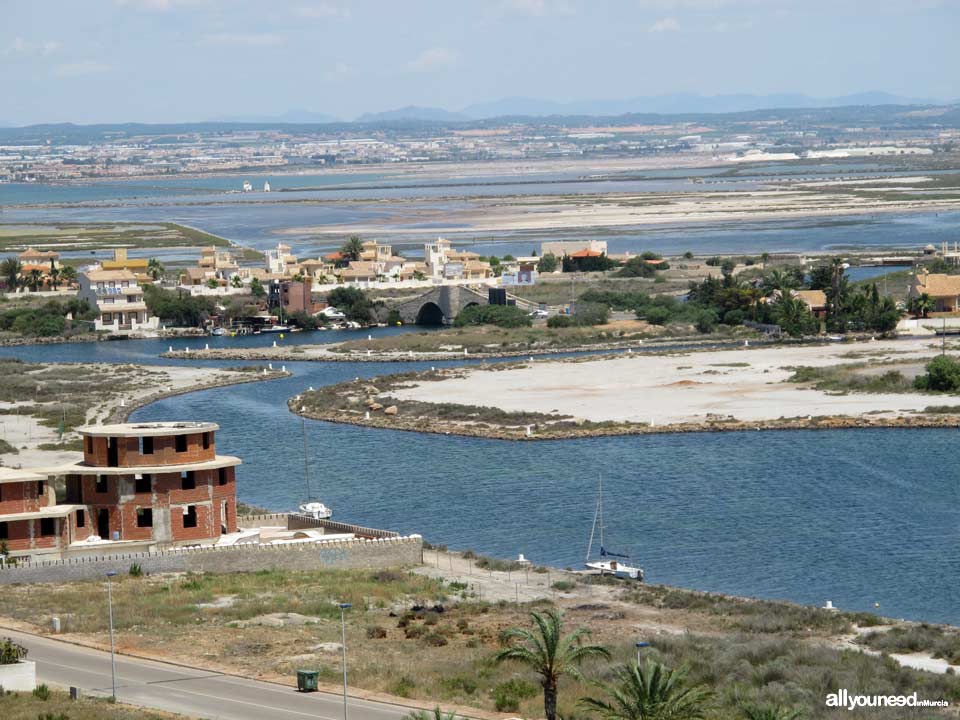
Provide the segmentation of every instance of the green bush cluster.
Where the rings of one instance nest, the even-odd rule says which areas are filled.
[[[547,326],[551,328],[582,327],[593,326],[606,324],[609,320],[610,306],[604,303],[599,302],[579,301],[573,315],[556,315],[547,319]]]
[[[382,302],[376,302],[370,299],[364,291],[357,288],[347,287],[338,287],[326,295],[328,304],[342,311],[348,320],[364,324],[368,324],[374,321],[376,308],[382,305]]]
[[[920,390],[953,393],[960,391],[960,362],[949,356],[944,355],[936,358],[926,365],[926,374],[918,375],[914,380],[914,387]]]
[[[216,305],[212,298],[182,293],[164,289],[153,285],[147,285],[144,289],[144,296],[145,302],[151,314],[170,324],[187,327],[195,327],[201,325],[208,317],[216,312]]]
[[[454,322],[456,326],[461,327],[472,325],[493,325],[505,328],[512,328],[523,327],[532,325],[532,320],[527,312],[515,306],[505,305],[472,305],[467,307],[458,314]]]
[[[51,300],[39,307],[26,307],[9,309],[0,314],[0,330],[10,331],[26,337],[48,337],[64,335],[69,330],[66,315],[70,314],[74,320],[89,320],[95,316],[88,301],[74,298],[66,302]]]

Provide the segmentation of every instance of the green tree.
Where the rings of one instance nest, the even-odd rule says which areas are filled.
[[[584,660],[597,658],[610,659],[610,653],[603,646],[584,644],[584,640],[589,637],[590,631],[582,627],[567,635],[563,635],[563,613],[559,610],[551,609],[542,613],[535,611],[530,614],[534,629],[513,627],[504,632],[508,645],[493,656],[496,663],[511,661],[525,665],[539,675],[544,695],[544,707],[546,720],[556,720],[558,687],[559,679],[565,674],[581,680],[580,666]]]
[[[219,285],[219,281],[215,278],[209,278],[206,283],[206,287],[210,289],[216,289]]]
[[[59,268],[52,264],[49,273],[51,289],[57,290],[61,279],[61,273]]]
[[[540,259],[537,264],[537,271],[543,273],[551,273],[555,272],[558,266],[559,262],[556,256],[551,253],[545,253]]]
[[[532,325],[532,320],[527,312],[515,306],[501,305],[470,305],[462,310],[455,318],[454,324],[459,327],[470,325],[493,325],[506,328],[512,328],[528,326]]]
[[[810,312],[806,304],[801,300],[786,294],[773,307],[773,318],[783,331],[795,338],[813,332],[816,325],[816,320]]]
[[[163,276],[165,269],[157,257],[152,257],[148,260],[147,269],[147,274],[155,281],[160,280]]]
[[[935,358],[926,365],[926,374],[917,376],[914,381],[914,386],[918,389],[939,392],[955,392],[960,391],[960,362],[950,356],[942,355]]]
[[[775,269],[764,275],[762,282],[764,291],[766,295],[770,295],[775,291],[780,291],[781,294],[787,294],[790,290],[799,288],[802,282],[792,273]]]
[[[73,284],[77,282],[78,274],[75,267],[71,265],[64,265],[59,268],[60,272],[60,279],[67,284]]]
[[[239,274],[234,274],[231,278],[231,286],[237,289],[242,288],[243,283],[241,278]]]
[[[258,278],[254,277],[251,282],[250,289],[252,294],[255,298],[260,299],[264,298],[267,294],[261,282]]]
[[[642,668],[636,661],[615,670],[616,682],[594,684],[606,694],[606,699],[583,698],[580,705],[597,713],[605,720],[698,720],[705,717],[705,708],[710,695],[702,686],[688,686],[686,682],[686,670],[682,668],[675,670],[649,660]]]
[[[42,281],[42,272],[36,268],[32,268],[27,277],[27,284],[33,292],[39,291]]]
[[[12,292],[16,290],[20,284],[20,275],[22,271],[22,264],[18,258],[10,256],[4,259],[0,264],[0,275],[2,275],[7,291]]]
[[[928,293],[923,293],[918,296],[910,298],[908,305],[908,310],[918,318],[927,318],[929,312],[933,310],[936,304]]]
[[[357,236],[351,236],[341,248],[340,253],[345,261],[356,261],[360,259],[363,249],[361,239]]]

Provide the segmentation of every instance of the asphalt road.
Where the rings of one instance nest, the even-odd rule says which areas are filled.
[[[117,699],[122,702],[181,714],[194,718],[241,720],[301,720],[306,717],[327,720],[342,720],[344,713],[342,696],[319,692],[305,693],[271,683],[228,676],[208,671],[116,655]],[[37,663],[38,682],[65,687],[79,687],[85,694],[111,696],[111,666],[109,653],[36,636],[4,630],[2,634],[25,646],[29,652],[28,659]],[[349,720],[398,720],[408,713],[409,709],[382,703],[350,699],[348,703]]]

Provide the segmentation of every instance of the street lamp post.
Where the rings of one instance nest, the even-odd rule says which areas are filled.
[[[115,654],[113,618],[112,599],[112,583],[111,578],[118,575],[118,571],[108,571],[106,574],[108,585],[109,630],[110,640],[111,662],[112,697],[116,700],[116,677]]]
[[[635,642],[635,644],[637,651],[637,663],[639,667],[641,660],[641,651],[643,648],[650,647],[650,643],[645,641]]]
[[[350,609],[353,605],[349,603],[337,603],[341,613],[342,645],[343,688],[343,716],[344,720],[348,720],[348,707],[347,702],[348,698],[347,683],[346,639],[345,632],[345,610]]]

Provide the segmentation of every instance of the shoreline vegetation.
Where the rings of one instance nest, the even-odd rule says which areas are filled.
[[[9,358],[0,360],[0,375],[4,380],[0,387],[0,424],[5,440],[0,441],[0,464],[29,467],[58,464],[66,461],[71,453],[81,450],[79,436],[73,431],[78,425],[125,422],[136,409],[165,398],[202,390],[287,377],[291,374],[253,366],[230,368],[201,368],[146,366],[129,364],[81,363],[34,363]]]
[[[867,694],[895,683],[931,698],[960,699],[960,681],[948,670],[958,661],[960,634],[953,626],[893,620],[872,613],[838,610],[634,582],[554,568],[532,567],[435,546],[425,547],[424,563],[411,569],[290,571],[266,570],[257,573],[120,576],[114,580],[114,623],[118,651],[132,656],[176,662],[292,686],[296,668],[317,668],[322,690],[338,692],[341,621],[334,599],[352,602],[353,610],[345,616],[345,635],[351,651],[351,696],[425,709],[438,705],[468,718],[541,717],[542,696],[533,671],[492,660],[511,641],[510,628],[528,626],[531,612],[561,612],[567,629],[591,628],[590,642],[605,647],[614,663],[636,658],[635,639],[647,640],[646,659],[689,671],[691,683],[712,689],[708,718],[738,717],[744,703],[802,709],[810,720],[835,717],[823,704],[824,682]],[[62,617],[62,640],[90,647],[109,648],[108,627],[102,608],[102,583],[87,581],[48,586],[52,592],[38,593],[35,586],[9,586],[0,626],[48,636],[51,616]],[[559,684],[559,710],[568,718],[578,698],[593,694],[591,681],[569,676]],[[582,666],[587,677],[603,677],[610,664],[598,660]],[[876,709],[870,716],[890,720],[897,714]],[[939,670],[919,671],[933,660]]]
[[[552,440],[617,435],[774,430],[880,428],[950,428],[960,426],[960,405],[949,402],[954,387],[941,384],[935,390],[919,382],[924,369],[940,365],[940,358],[932,363],[929,341],[916,340],[882,343],[815,345],[764,346],[757,348],[673,348],[643,354],[591,355],[547,361],[502,363],[401,373],[340,383],[304,392],[287,400],[290,411],[313,419],[374,428],[508,440]],[[581,400],[577,378],[603,378],[603,390],[590,390]],[[949,357],[944,374],[956,373]],[[726,408],[724,415],[712,410],[713,406]],[[740,408],[753,414],[737,417]],[[521,396],[512,404],[507,398]]]

